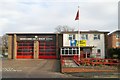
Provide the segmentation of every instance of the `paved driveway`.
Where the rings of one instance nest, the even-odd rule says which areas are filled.
[[[2,77],[5,78],[87,78],[91,77],[92,74],[97,76],[93,76],[96,78],[103,77],[104,74],[100,73],[102,74],[94,73],[95,74],[91,73],[76,73],[64,74],[60,73],[60,62],[59,60],[51,59],[41,59],[35,60],[29,59],[25,60],[25,59],[14,60],[10,59],[11,60],[6,59],[0,60],[0,63],[2,60],[2,64],[0,64],[0,76],[1,74],[1,70],[2,72]],[[114,74],[113,76],[112,72],[109,76],[108,73],[106,73],[105,76],[106,77],[118,78],[118,74]]]
[[[47,59],[32,60],[30,59],[25,60],[23,59],[15,60],[9,59],[11,60],[5,59],[3,60],[2,61],[2,77],[5,78],[71,78],[69,77],[73,78],[73,76],[60,73],[60,65],[59,60]]]

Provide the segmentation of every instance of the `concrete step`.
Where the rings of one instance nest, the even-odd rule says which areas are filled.
[[[67,66],[70,67],[78,67],[78,65],[72,60],[64,60],[66,68]]]

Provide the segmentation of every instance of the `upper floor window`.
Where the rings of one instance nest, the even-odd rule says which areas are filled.
[[[88,34],[82,34],[81,37],[82,40],[88,40]]]
[[[120,34],[118,33],[116,33],[116,38],[120,38]]]
[[[116,46],[119,47],[120,46],[120,42],[116,42]]]
[[[100,40],[100,34],[94,34],[94,40]]]
[[[74,40],[75,39],[75,35],[73,34],[69,34],[69,40]]]

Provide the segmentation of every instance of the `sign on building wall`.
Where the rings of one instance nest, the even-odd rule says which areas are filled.
[[[38,38],[37,40],[43,41],[47,40],[45,41],[52,40],[54,39],[52,38]],[[36,38],[19,38],[19,40],[36,40]]]
[[[77,41],[76,46],[86,46],[86,40],[79,40],[81,41]]]
[[[76,42],[78,41],[74,40],[70,40],[70,46],[76,46]]]
[[[81,41],[74,40],[70,40],[70,46],[86,46],[86,40],[79,40]]]
[[[38,36],[38,38],[32,37],[33,36],[29,37],[24,37],[26,36],[20,37],[21,36],[17,37],[18,42],[20,40],[21,41],[25,41],[23,40],[28,41],[32,41],[36,40],[43,41],[50,41],[54,40],[54,37],[52,36]]]

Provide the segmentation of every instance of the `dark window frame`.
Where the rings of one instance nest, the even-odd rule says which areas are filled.
[[[94,34],[94,38],[93,36],[94,40],[100,40],[100,34]]]
[[[69,34],[68,40],[69,39],[70,40],[74,40],[75,38],[75,34]]]
[[[81,38],[83,40],[88,40],[88,34],[80,34],[82,35]]]

